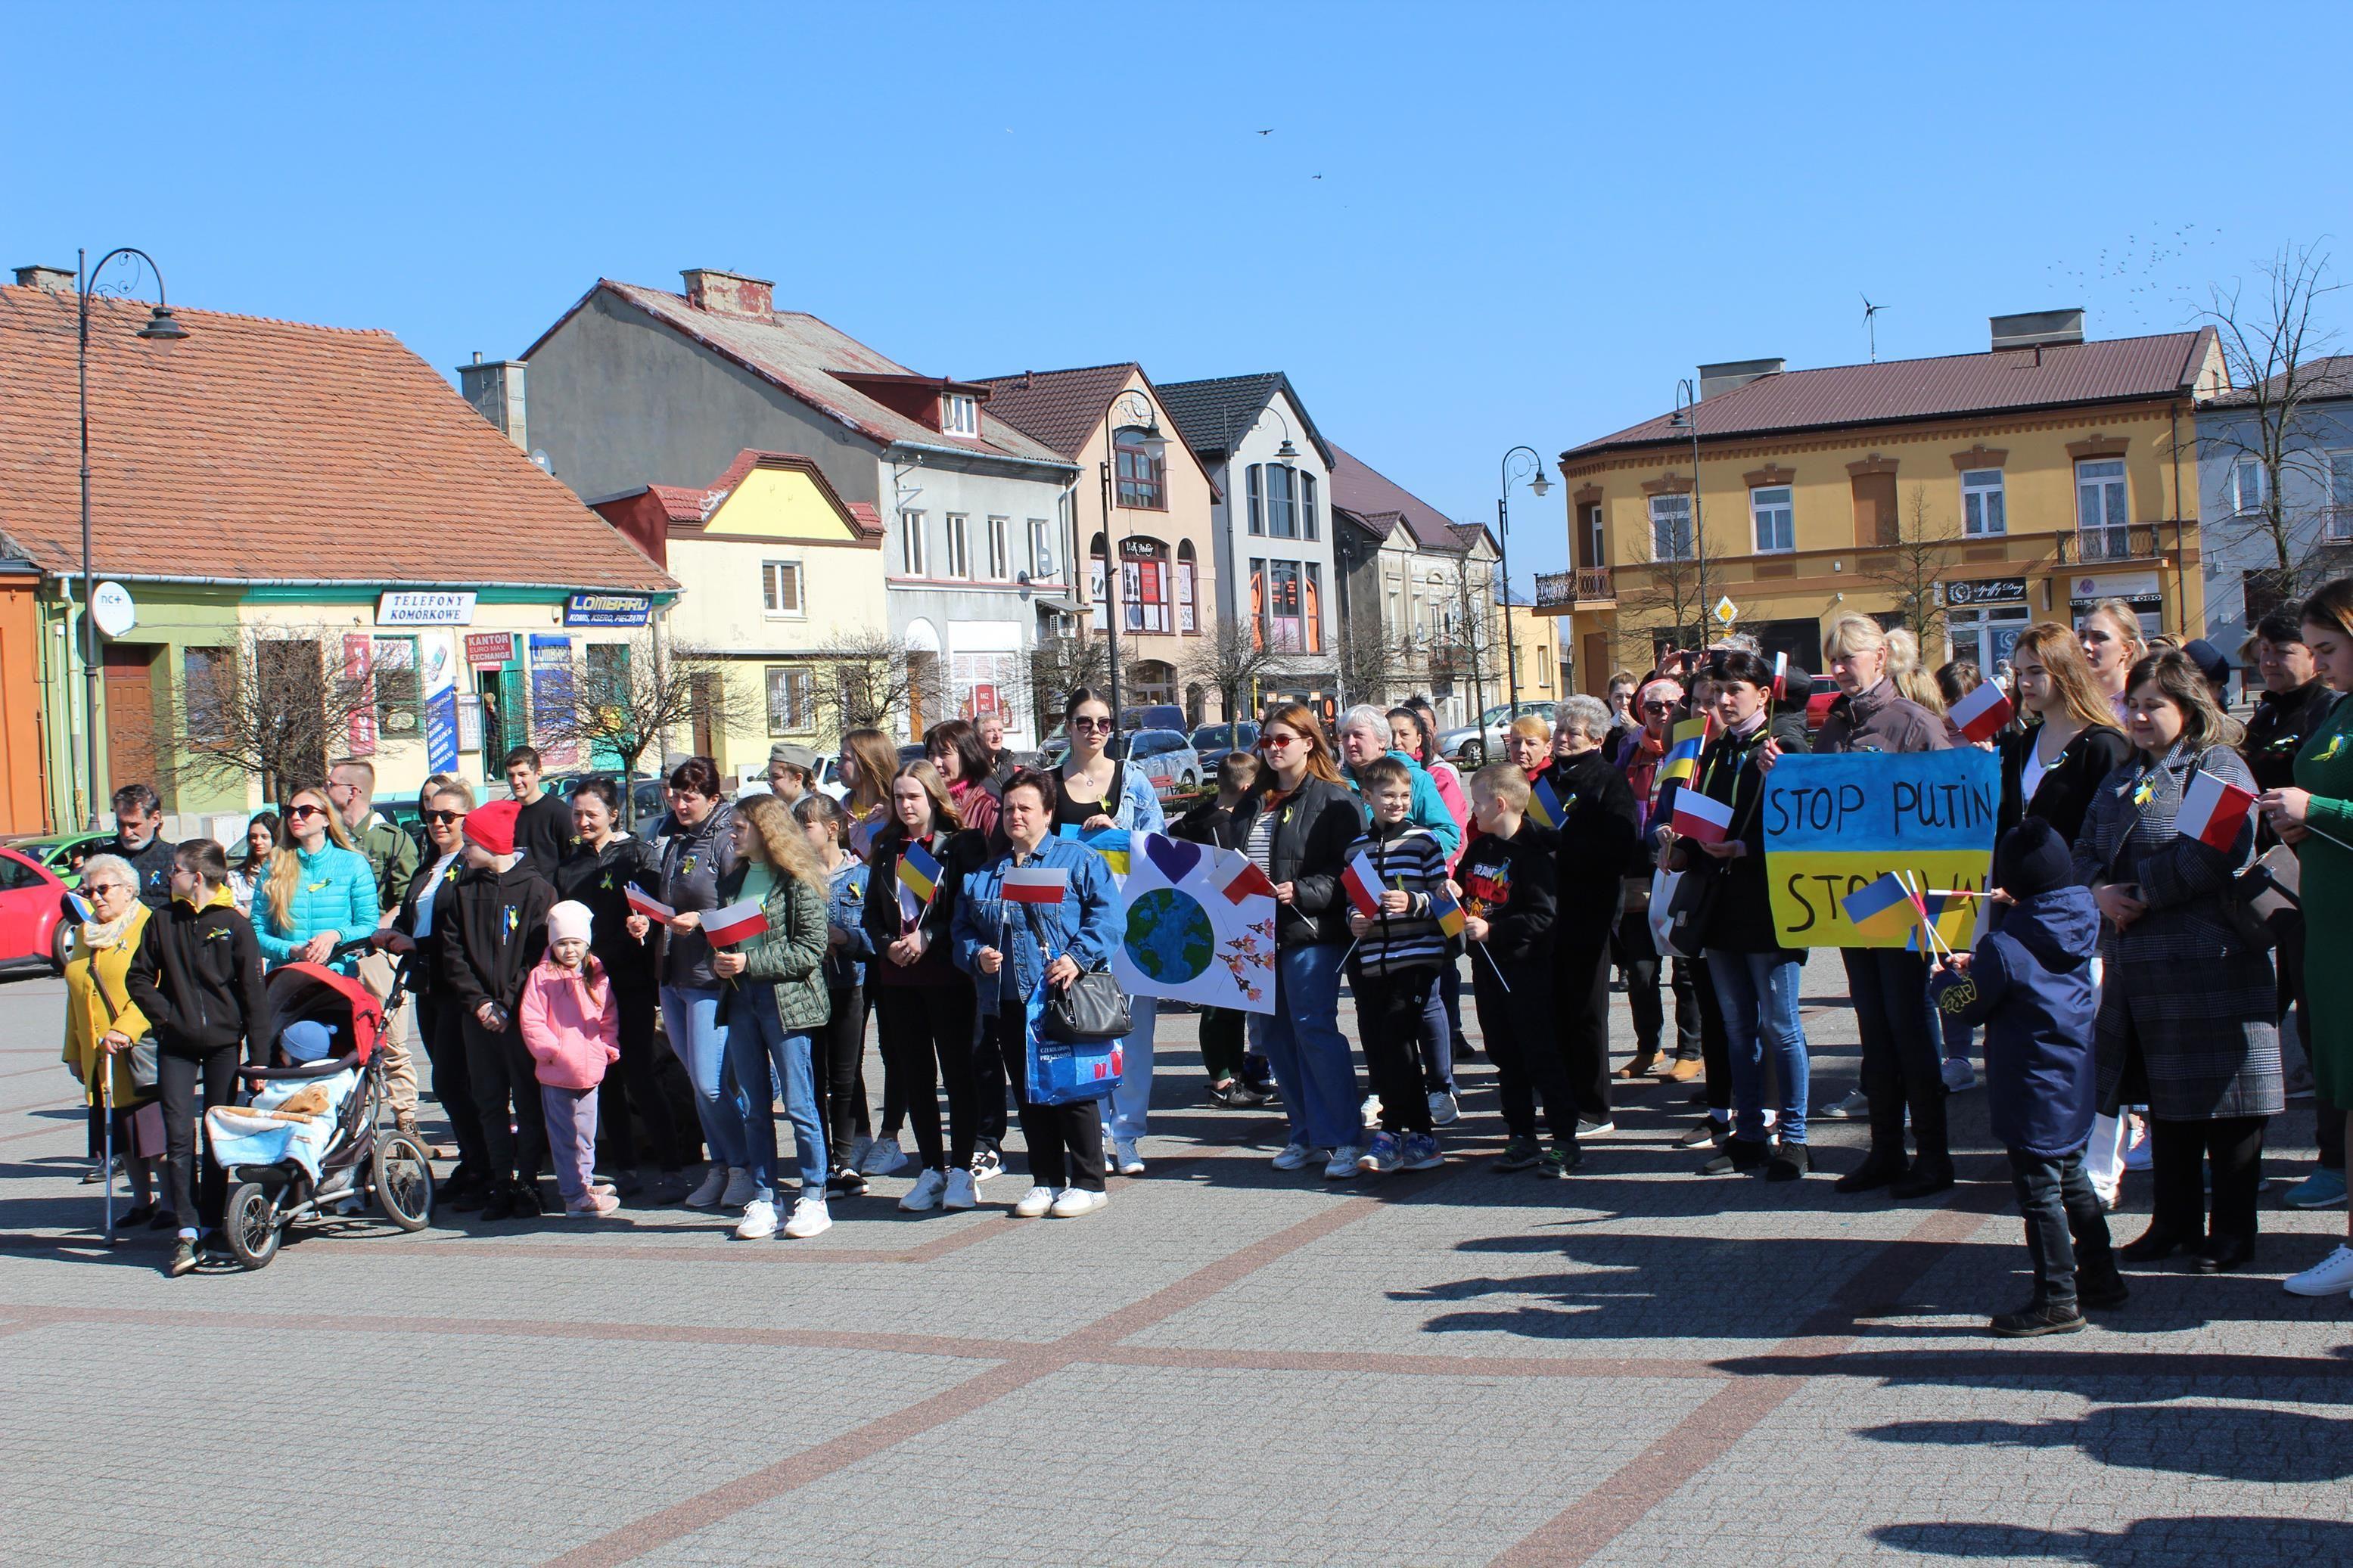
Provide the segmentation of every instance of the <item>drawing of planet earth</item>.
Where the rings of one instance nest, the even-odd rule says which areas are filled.
[[[1214,957],[1216,934],[1208,915],[1193,898],[1175,889],[1160,888],[1140,896],[1130,906],[1124,942],[1129,958],[1143,974],[1163,984],[1178,986],[1191,982],[1207,970]]]

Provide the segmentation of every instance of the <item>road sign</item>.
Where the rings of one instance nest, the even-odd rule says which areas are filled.
[[[1726,595],[1719,599],[1713,610],[1714,616],[1725,626],[1728,628],[1734,625],[1737,617],[1737,607]]]

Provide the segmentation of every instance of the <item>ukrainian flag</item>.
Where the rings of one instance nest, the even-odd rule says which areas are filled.
[[[1672,742],[1658,773],[1658,782],[1679,781],[1688,783],[1696,778],[1698,763],[1709,739],[1712,727],[1712,716],[1703,715],[1677,724],[1672,732]]]
[[[1067,823],[1060,830],[1060,836],[1074,841],[1102,856],[1114,876],[1124,879],[1129,872],[1134,837],[1130,830],[1113,827],[1090,830]]]
[[[1565,817],[1565,812],[1556,792],[1546,778],[1539,777],[1532,786],[1528,815],[1546,828],[1557,829]]]
[[[1889,872],[1847,896],[1841,904],[1847,920],[1860,931],[1873,937],[1892,937],[1896,931],[1917,921],[1917,913],[1909,890],[1895,872]]]
[[[1464,929],[1465,914],[1458,901],[1441,887],[1430,893],[1431,912],[1442,932],[1449,938],[1460,936]]]
[[[942,868],[937,859],[920,844],[910,842],[898,862],[897,878],[923,902],[928,904],[935,892]]]

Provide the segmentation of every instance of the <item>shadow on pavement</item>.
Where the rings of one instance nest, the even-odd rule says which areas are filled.
[[[1937,1556],[1981,1559],[2042,1560],[2111,1568],[2210,1568],[2218,1563],[2301,1562],[2316,1563],[2353,1562],[2353,1524],[2290,1517],[2210,1516],[2155,1518],[2137,1521],[2117,1531],[2052,1531],[1995,1523],[1936,1522],[1888,1525],[1872,1531],[1873,1540],[1894,1550]]]

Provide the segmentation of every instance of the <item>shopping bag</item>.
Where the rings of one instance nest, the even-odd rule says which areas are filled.
[[[1673,947],[1672,940],[1673,898],[1684,873],[1661,868],[1653,871],[1645,915],[1655,950],[1664,957],[1691,957]]]
[[[1124,1055],[1119,1039],[1101,1039],[1068,1042],[1047,1038],[1042,1028],[1045,986],[1029,996],[1026,1009],[1025,1098],[1032,1105],[1063,1105],[1108,1097],[1116,1088],[1123,1071]]]

